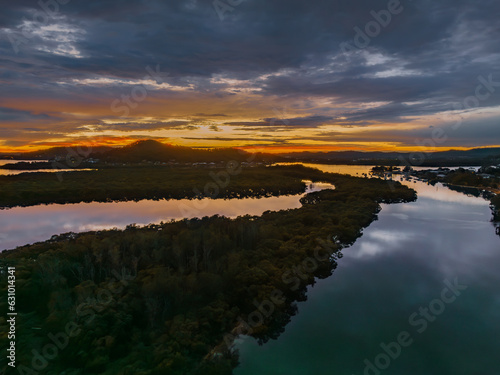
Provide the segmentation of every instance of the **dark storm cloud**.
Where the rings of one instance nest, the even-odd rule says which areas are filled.
[[[264,138],[259,138],[259,143],[247,143],[249,142],[253,142],[256,140],[255,137],[249,137],[227,137],[226,138],[220,137],[181,137],[186,140],[205,141],[228,142],[232,142],[236,141],[241,142],[246,142],[245,146],[263,146],[262,141],[269,145],[273,145],[284,144],[288,142],[288,139]]]
[[[427,128],[412,129],[408,130],[407,129],[373,130],[369,129],[355,134],[348,134],[337,132],[323,132],[318,135],[302,137],[302,140],[307,140],[327,142],[390,142],[397,143],[403,146],[421,147],[423,145],[439,146],[444,144],[448,147],[475,147],[479,144],[486,146],[496,146],[500,137],[500,124],[498,119],[487,118],[489,119],[466,120],[462,122],[457,127],[457,122],[444,123],[439,126],[439,140],[433,136],[436,127],[431,126]]]
[[[112,130],[129,131],[160,130],[168,129],[185,130],[192,130],[197,129],[197,127],[193,127],[189,121],[159,121],[155,122],[134,122],[112,123],[111,124],[101,123],[91,125],[92,131],[108,131]],[[79,129],[84,130],[88,126],[84,126]]]
[[[247,81],[244,86],[265,101],[268,96],[285,99],[328,98],[338,106],[348,106],[353,109],[331,113],[323,108],[311,116],[263,119],[259,122],[233,122],[232,125],[314,128],[330,122],[351,126],[364,126],[373,122],[404,123],[409,116],[416,117],[453,109],[453,105],[474,94],[478,77],[492,74],[496,81],[500,81],[500,6],[497,0],[462,0],[420,1],[400,0],[401,13],[391,15],[391,21],[363,48],[344,54],[340,47],[343,42],[355,46],[356,26],[364,31],[367,24],[374,21],[373,12],[386,11],[389,1],[371,0],[348,1],[256,0],[242,2],[220,20],[212,1],[108,0],[89,1],[73,0],[64,5],[48,0],[42,1],[52,13],[46,15],[38,1],[18,0],[3,4],[0,14],[0,95],[18,98],[71,98],[85,103],[100,98],[116,98],[122,90],[117,83],[106,85],[80,85],[74,81],[97,78],[140,80],[147,75],[147,68],[159,66],[162,81],[181,87],[191,87],[194,92],[220,98],[242,94],[240,84],[213,82],[215,75],[230,80]],[[40,120],[40,115],[4,111],[1,121],[30,117]],[[499,92],[479,103],[480,107],[497,106]],[[371,102],[386,102],[378,106],[362,106]],[[13,39],[19,50],[17,54],[12,45]],[[224,114],[198,115],[218,117]],[[132,129],[124,124],[123,130]]]
[[[245,2],[228,15],[226,21],[220,22],[211,1],[197,1],[192,8],[185,6],[186,1],[83,1],[73,0],[65,5],[59,5],[59,14],[75,26],[85,27],[86,37],[77,44],[85,52],[89,52],[89,57],[83,61],[61,61],[70,68],[85,70],[107,70],[122,57],[128,57],[113,69],[127,76],[134,71],[138,72],[145,63],[162,63],[178,74],[201,74],[208,75],[218,72],[240,72],[244,75],[250,70],[261,72],[271,72],[284,67],[299,67],[313,57],[321,64],[321,58],[337,52],[340,42],[351,40],[355,35],[354,26],[362,28],[371,19],[370,10],[378,11],[387,8],[387,1],[319,1],[305,2],[301,0],[252,1]],[[494,26],[498,19],[498,5],[496,1],[481,0],[474,2],[453,0],[411,2],[401,1],[404,8],[371,44],[392,54],[428,57],[423,63],[446,58],[445,54],[440,57],[429,53],[453,33],[458,22],[479,23],[472,32],[484,33],[488,26]],[[20,16],[28,7],[41,12],[41,7],[34,1],[15,1],[4,7],[12,15],[10,25],[21,22]],[[482,46],[498,52],[493,39],[483,35],[477,35],[484,38]]]
[[[369,109],[360,109],[349,112],[344,112],[334,120],[334,123],[342,125],[350,126],[354,125],[361,126],[379,123],[402,123],[412,121],[413,117],[450,110],[452,107],[446,104],[438,103],[431,101],[427,101],[422,103],[410,104],[392,102],[388,104]]]
[[[266,118],[261,121],[255,122],[228,122],[224,124],[226,125],[241,126],[245,127],[246,126],[254,127],[258,126],[265,127],[283,127],[306,128],[314,128],[330,123],[333,117],[329,116],[324,116],[317,115],[313,116],[301,117],[290,118],[280,117],[270,118]]]
[[[26,122],[43,119],[44,120],[50,119],[50,116],[43,114],[35,114],[29,111],[15,110],[15,109],[0,107],[0,122]]]

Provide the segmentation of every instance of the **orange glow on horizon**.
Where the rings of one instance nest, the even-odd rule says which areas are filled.
[[[367,144],[347,145],[300,145],[274,146],[270,145],[256,146],[246,146],[232,147],[250,152],[254,152],[274,154],[278,154],[298,152],[323,152],[321,153],[340,151],[381,152],[437,152],[455,150],[469,150],[475,148],[489,148],[500,147],[500,145],[496,145],[479,147],[442,147],[431,149],[425,149],[421,147],[401,146],[390,146],[376,143],[372,145]],[[88,149],[89,148],[102,146],[115,147],[122,147],[140,140],[132,137],[97,137],[99,138],[77,142],[64,141],[42,142],[15,147],[0,147],[0,153],[5,154],[17,154],[21,153],[43,151],[55,147],[64,147],[73,148],[80,147]],[[165,144],[169,144],[174,146],[181,145],[164,139],[154,139]],[[202,148],[208,147],[200,147],[195,144],[191,145],[182,144],[183,147]],[[208,148],[226,148],[222,143]]]
[[[490,146],[472,147],[450,147],[430,148],[402,146],[398,147],[383,147],[359,145],[360,146],[333,146],[329,145],[319,146],[309,146],[306,145],[302,146],[260,146],[236,147],[249,152],[257,152],[277,154],[285,153],[300,152],[327,153],[325,152],[346,151],[375,152],[425,152],[423,153],[440,152],[453,150],[462,151],[483,148],[500,148],[500,146],[494,145]]]
[[[104,146],[113,147],[122,147],[137,141],[138,139],[127,137],[98,137],[94,139],[84,140],[79,142],[61,141],[55,141],[39,142],[17,147],[0,147],[0,153],[8,154],[12,154],[41,151],[56,147],[62,147],[75,148],[80,147],[88,149],[88,148]]]

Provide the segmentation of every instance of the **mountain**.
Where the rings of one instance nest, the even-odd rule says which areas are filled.
[[[54,147],[49,149],[25,153],[9,154],[0,154],[0,159],[25,160],[50,160],[58,158],[65,158],[69,155],[79,155],[85,158],[88,157],[93,157],[97,158],[106,152],[112,150],[112,148],[107,146],[98,146],[90,148],[84,147],[80,149],[77,147]]]
[[[232,148],[204,149],[197,149],[186,147],[166,144],[153,140],[141,140],[124,147],[108,151],[101,156],[102,160],[113,162],[135,163],[140,162],[147,161],[170,162],[168,161],[185,162],[212,162],[229,161],[233,160],[238,161],[246,161],[251,159],[251,154],[244,151]],[[263,154],[259,154],[252,160],[259,161],[272,157]]]
[[[500,164],[500,148],[479,148],[467,150],[453,150],[430,153],[379,152],[345,151],[317,152],[300,152],[281,154],[268,154],[258,153],[254,155],[242,150],[230,148],[199,149],[166,144],[153,140],[139,140],[129,145],[118,148],[100,146],[90,149],[91,153],[84,156],[95,158],[108,162],[129,163],[139,163],[144,161],[161,162],[218,162],[235,160],[240,162],[252,160],[257,161],[278,162],[282,161],[311,162],[331,164],[361,164],[370,165],[374,164],[401,165],[406,164],[428,166],[439,166]],[[20,160],[49,160],[57,158],[65,158],[72,153],[78,153],[78,148],[57,147],[46,150],[14,155],[0,155],[0,158]]]
[[[350,151],[314,152],[304,152],[283,154],[282,156],[291,161],[318,162],[332,164],[366,164],[368,165],[380,163],[401,165],[406,164],[417,165],[436,166],[445,165],[449,166],[458,165],[471,165],[494,164],[500,163],[500,148],[478,148],[469,150],[453,150],[430,153],[414,152],[372,152]]]
[[[64,159],[69,155],[71,156],[79,154],[84,158],[96,158],[102,161],[124,163],[139,163],[144,161],[163,162],[175,161],[178,162],[214,162],[229,161],[233,160],[238,161],[276,161],[281,160],[278,156],[259,153],[252,156],[249,152],[233,148],[198,149],[186,147],[166,144],[153,140],[140,140],[124,147],[116,148],[103,146],[93,147],[88,154],[85,147],[80,153],[77,147],[68,148],[64,147],[57,147],[34,152],[15,154],[0,154],[0,159],[25,160],[43,160]]]

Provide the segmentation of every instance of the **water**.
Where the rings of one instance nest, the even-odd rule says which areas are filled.
[[[83,169],[71,168],[65,169],[55,168],[49,169],[27,170],[17,170],[1,169],[3,165],[16,163],[21,162],[34,162],[31,160],[0,160],[0,176],[3,175],[15,175],[23,173],[42,172],[54,172],[52,173],[60,172],[77,171],[92,170],[90,169]],[[38,160],[45,162],[48,160]]]
[[[487,201],[454,192],[440,185],[430,186],[420,182],[404,182],[417,190],[419,198],[415,203],[384,205],[377,221],[364,230],[364,235],[351,248],[344,250],[344,255],[332,277],[320,281],[308,290],[308,301],[299,303],[299,312],[278,339],[259,346],[252,338],[244,337],[237,342],[241,364],[235,371],[235,375],[324,375],[329,374],[448,375],[499,375],[500,327],[500,237],[495,234]],[[458,284],[468,286],[452,303],[439,302],[448,282],[454,283],[456,277]],[[371,167],[317,165],[321,170],[349,173],[363,173]],[[393,358],[389,357],[380,345],[395,342],[402,331],[407,333],[405,344],[412,343],[398,353],[397,346],[391,345]],[[429,315],[431,322],[420,315],[419,309],[433,307]],[[452,296],[448,290],[444,295],[449,300]]]
[[[39,241],[47,240],[53,235],[69,232],[79,232],[117,228],[123,228],[132,223],[143,225],[187,218],[221,215],[229,217],[235,217],[243,215],[260,215],[267,210],[276,211],[285,209],[301,207],[300,199],[305,194],[274,197],[236,199],[166,200],[144,200],[137,202],[84,203],[60,205],[56,204],[13,208],[0,211],[0,251]],[[306,193],[328,188],[335,188],[331,184],[321,183],[315,183],[308,186]]]
[[[496,358],[500,348],[500,312],[500,237],[496,235],[490,221],[491,215],[487,201],[452,191],[440,185],[432,186],[416,181],[405,182],[418,191],[419,199],[413,203],[384,205],[378,220],[364,230],[364,235],[350,248],[344,250],[344,255],[332,277],[320,281],[308,290],[308,301],[299,303],[299,312],[278,339],[259,346],[252,338],[244,337],[238,341],[241,364],[235,371],[235,375],[325,375],[329,374],[410,375],[500,375],[500,361]],[[2,249],[50,238],[54,234],[70,231],[76,232],[126,226],[131,223],[145,224],[181,218],[219,214],[231,217],[246,214],[259,215],[264,211],[299,207],[300,195],[257,199],[156,201],[37,206],[0,211],[0,237]],[[441,294],[447,287],[445,281],[453,283],[455,279],[468,287],[450,303],[441,302],[445,311],[439,311]],[[392,357],[385,356],[381,343],[391,345],[405,331],[411,344]],[[360,175],[369,171],[371,166],[344,166],[310,165],[326,171]],[[413,315],[431,304],[436,313],[430,316],[434,320],[420,333],[426,319]],[[382,365],[388,368],[382,370],[372,367],[368,371],[366,360],[371,366]],[[312,189],[321,189],[329,186],[315,185]],[[448,290],[444,297],[453,297]]]

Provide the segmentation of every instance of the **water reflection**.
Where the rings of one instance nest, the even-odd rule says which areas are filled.
[[[75,168],[61,169],[56,168],[50,169],[26,170],[17,170],[1,169],[1,166],[8,164],[16,163],[21,162],[32,162],[32,160],[0,160],[0,175],[15,175],[23,173],[42,172],[50,172],[54,173],[59,172],[82,171],[89,170],[93,169],[79,169]],[[48,160],[38,160],[45,162]]]
[[[498,312],[500,308],[499,274],[500,254],[499,239],[491,229],[491,214],[487,201],[450,191],[443,187],[430,187],[418,181],[410,185],[418,190],[419,198],[415,203],[384,205],[378,220],[365,229],[364,234],[351,248],[346,249],[337,269],[332,277],[318,282],[308,293],[308,302],[299,303],[299,312],[277,340],[258,346],[253,339],[243,338],[239,344],[241,366],[235,370],[235,375],[272,374],[302,375],[331,374],[364,374],[364,359],[373,360],[382,350],[380,344],[394,341],[401,331],[409,331],[414,342],[380,374],[399,375],[446,375],[497,374],[499,369],[496,354],[500,350]],[[408,320],[411,315],[440,296],[445,280],[455,280],[469,287],[433,321],[423,333],[418,333]]]
[[[491,214],[487,201],[451,191],[441,185],[432,186],[419,182],[403,182],[417,190],[419,198],[415,203],[384,205],[378,220],[365,229],[363,237],[345,252],[333,276],[317,283],[308,293],[308,302],[299,303],[299,312],[278,339],[259,347],[253,339],[243,338],[238,345],[241,355],[241,366],[235,371],[236,375],[272,375],[363,374],[365,358],[372,360],[381,352],[380,343],[392,342],[403,329],[410,332],[414,341],[383,373],[391,375],[446,375],[497,374],[500,327],[498,320],[500,305],[499,239],[491,229]],[[125,226],[131,223],[145,224],[182,218],[220,214],[232,217],[244,214],[259,215],[264,211],[299,207],[301,195],[257,199],[154,201],[38,206],[0,211],[1,249],[46,239],[55,234]],[[441,295],[444,279],[452,280],[457,279],[469,287],[420,335],[408,321],[410,315]],[[339,166],[311,165],[325,171],[356,174],[368,173],[370,166]],[[318,189],[329,187],[322,184],[311,187]]]
[[[432,198],[438,201],[454,202],[469,205],[484,205],[484,201],[472,198],[460,193],[456,193],[439,183],[433,186],[413,179],[410,181],[401,181],[399,175],[395,175],[394,181],[397,181],[410,187],[417,190],[419,198],[424,197]],[[373,166],[341,165],[306,164],[303,164],[306,166],[319,169],[325,172],[347,174],[359,177],[369,173]],[[414,167],[415,170],[429,169],[429,167]],[[453,167],[449,169],[455,169],[460,167]],[[476,169],[480,167],[472,167]]]
[[[48,239],[53,235],[68,232],[81,232],[95,230],[109,229],[114,227],[122,228],[132,223],[143,225],[187,218],[221,215],[229,217],[235,217],[243,215],[259,215],[268,210],[274,211],[301,207],[300,199],[305,194],[263,198],[228,199],[174,200],[144,200],[137,202],[86,203],[59,205],[43,205],[28,207],[18,207],[6,210],[0,210],[0,250],[10,249],[14,247]],[[335,187],[326,183],[312,183],[306,180],[307,186],[306,193]]]

